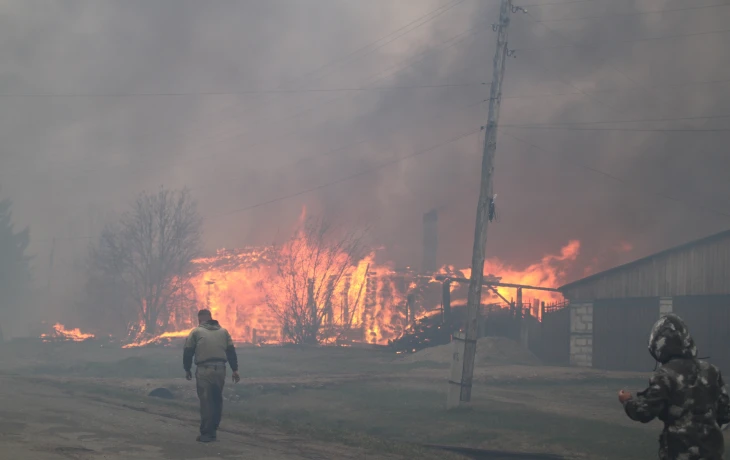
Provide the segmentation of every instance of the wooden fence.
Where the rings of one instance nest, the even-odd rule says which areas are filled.
[[[570,340],[570,311],[566,302],[563,302],[554,304],[541,306],[540,320],[534,328],[534,334],[538,336],[530,342],[530,348],[533,353],[546,363],[563,365],[568,364],[569,360]]]

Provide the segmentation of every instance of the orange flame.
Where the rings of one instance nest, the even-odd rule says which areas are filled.
[[[572,240],[561,249],[559,254],[547,254],[538,262],[530,265],[522,270],[504,263],[497,259],[489,259],[485,261],[484,272],[485,278],[494,278],[504,283],[525,285],[539,287],[556,288],[566,281],[565,269],[569,263],[576,260],[580,252],[580,241]],[[562,294],[555,292],[530,290],[526,290],[524,295],[540,302],[551,303],[563,301]],[[471,278],[471,268],[457,270],[452,266],[443,267],[440,273],[460,276],[464,278]],[[482,303],[503,303],[502,299],[493,291],[484,289],[482,293]],[[496,291],[502,296],[510,300],[514,298],[514,288],[495,287]],[[524,305],[530,303],[527,297],[522,300]],[[456,288],[452,283],[451,290]]]
[[[53,326],[54,332],[47,334],[42,334],[41,337],[44,341],[59,340],[64,340],[80,342],[95,338],[94,334],[82,333],[79,328],[68,330],[61,323],[57,323]]]
[[[291,287],[278,282],[276,267],[274,261],[292,251],[303,254],[310,254],[324,248],[316,248],[300,234],[291,245],[280,248],[246,248],[242,250],[219,250],[215,257],[203,258],[194,261],[196,269],[190,280],[195,296],[194,306],[173,305],[166,323],[171,330],[157,337],[138,339],[125,347],[143,346],[165,338],[184,337],[195,324],[197,308],[207,308],[231,334],[235,342],[256,343],[280,343],[285,340],[278,319],[271,305],[272,290],[285,295],[291,295]],[[346,267],[344,275],[336,276],[321,267],[312,266],[314,262],[306,257],[296,263],[297,277],[305,282],[297,284],[306,291],[306,279],[313,279],[319,287],[331,283],[326,293],[318,290],[316,302],[320,306],[327,302],[328,312],[323,320],[324,326],[340,331],[338,337],[351,341],[375,344],[386,344],[403,333],[406,325],[402,292],[395,285],[395,272],[388,266],[374,264],[375,254],[371,253]],[[339,265],[349,260],[348,255],[343,253],[327,255]],[[324,343],[332,343],[337,337],[326,339]]]
[[[276,270],[274,262],[284,249],[271,247],[249,248],[237,250],[219,250],[214,257],[201,258],[194,261],[195,269],[190,280],[191,290],[195,295],[192,303],[172,305],[165,323],[165,333],[155,337],[140,338],[126,348],[158,343],[165,339],[185,337],[196,324],[196,310],[207,307],[230,333],[236,342],[260,344],[267,343],[280,343],[284,341],[281,326],[267,301],[265,292],[260,286],[276,287]],[[348,328],[348,341],[362,343],[383,344],[402,335],[413,320],[433,313],[440,304],[440,298],[417,306],[406,321],[406,295],[429,283],[430,279],[398,274],[387,265],[376,265],[372,253],[359,260],[354,261],[341,279],[332,286],[331,310],[326,319],[331,325]],[[550,254],[521,270],[495,259],[488,259],[483,272],[490,277],[496,274],[504,283],[519,284],[554,288],[565,282],[565,268],[576,259],[580,250],[580,241],[571,241],[557,254]],[[547,303],[562,301],[560,293],[541,291],[525,291],[524,306],[536,300]],[[446,266],[439,273],[466,278],[470,277],[470,269],[456,269],[452,266]],[[504,303],[494,292],[484,289],[483,303]],[[508,299],[514,296],[514,288],[495,287],[497,292]],[[304,251],[317,249],[308,241],[299,241]],[[300,270],[307,272],[312,267],[302,266]],[[455,306],[460,300],[452,297]],[[452,291],[459,286],[452,284]],[[332,343],[334,339],[324,342]]]
[[[139,340],[129,344],[122,346],[122,348],[130,348],[146,346],[155,343],[160,343],[162,340],[172,338],[184,338],[188,336],[189,331],[175,331],[173,332],[166,332],[157,336],[143,340]]]

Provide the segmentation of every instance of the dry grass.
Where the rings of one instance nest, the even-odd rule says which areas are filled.
[[[407,456],[422,452],[414,444],[449,444],[494,449],[567,454],[577,458],[614,459],[642,459],[655,457],[659,425],[636,425],[627,419],[615,399],[618,388],[639,388],[645,384],[648,374],[614,373],[579,369],[505,364],[491,360],[480,365],[470,407],[448,412],[444,408],[448,364],[438,359],[406,359],[383,352],[353,349],[249,348],[238,351],[244,381],[238,385],[226,385],[227,416],[312,438],[374,448]],[[181,378],[181,349],[104,350],[89,344],[72,344],[42,354],[55,356],[55,361],[42,363],[38,352],[22,366],[14,365],[18,372],[50,375],[84,384],[99,391],[117,391],[137,398],[157,386],[166,386],[175,392],[178,400],[172,403],[193,411],[196,401],[192,385]],[[0,353],[0,367],[7,364],[3,358],[5,351]]]

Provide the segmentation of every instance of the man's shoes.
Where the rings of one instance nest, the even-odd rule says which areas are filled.
[[[213,442],[217,439],[216,438],[215,436],[206,436],[200,435],[196,437],[196,441],[198,442],[205,443]]]

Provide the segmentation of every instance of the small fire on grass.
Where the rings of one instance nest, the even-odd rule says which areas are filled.
[[[166,344],[170,339],[179,338],[185,338],[189,335],[189,331],[175,331],[171,332],[167,332],[157,336],[144,340],[138,341],[124,345],[122,348],[134,348],[152,345],[159,345]]]
[[[45,342],[56,341],[68,341],[81,342],[95,338],[94,334],[84,333],[78,328],[67,330],[64,325],[57,322],[53,327],[54,331],[48,334],[42,334],[41,337]]]

